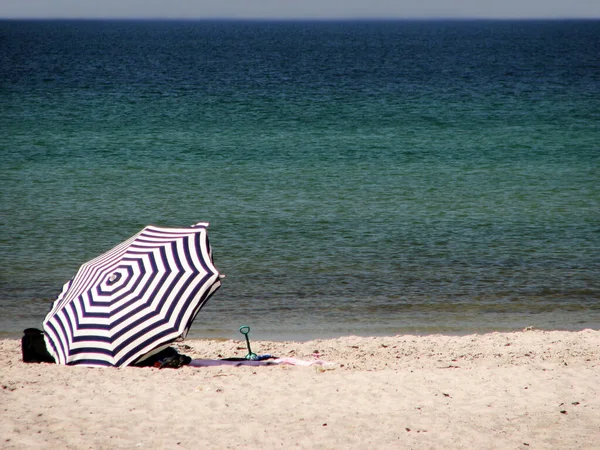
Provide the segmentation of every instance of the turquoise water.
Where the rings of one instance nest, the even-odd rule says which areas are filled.
[[[238,326],[248,323],[255,338],[306,339],[325,336],[511,330],[531,326],[550,329],[600,328],[600,99],[600,21],[494,22],[38,22],[0,21],[0,172],[2,180],[0,210],[0,336],[19,336],[22,328],[40,325],[54,298],[79,266],[150,224],[175,227],[208,220],[216,264],[227,276],[222,287],[199,314],[190,333],[191,337],[239,337]]]

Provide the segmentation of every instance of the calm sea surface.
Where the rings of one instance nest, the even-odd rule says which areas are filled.
[[[299,339],[356,334],[463,333],[521,329],[527,326],[548,329],[600,328],[600,21],[288,22],[0,21],[0,337],[20,337],[23,327],[39,327],[52,302],[80,265],[151,224],[180,227],[208,220],[216,265],[228,278],[197,317],[189,336],[239,338],[238,326],[250,324],[252,338]]]

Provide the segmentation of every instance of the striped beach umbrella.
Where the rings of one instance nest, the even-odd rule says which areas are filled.
[[[184,339],[196,315],[209,298],[221,285],[219,272],[214,265],[207,235],[208,223],[199,223],[189,228],[165,228],[149,226],[111,250],[82,265],[76,274],[63,288],[43,323],[48,350],[59,364],[75,364],[91,366],[126,366],[134,363],[149,353],[160,350],[176,340]]]

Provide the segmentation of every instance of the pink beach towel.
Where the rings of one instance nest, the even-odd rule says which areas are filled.
[[[194,367],[202,367],[221,366],[225,365],[232,366],[257,366],[280,365],[286,365],[309,366],[315,365],[324,366],[331,365],[332,363],[320,360],[314,360],[308,361],[289,357],[287,358],[279,358],[268,360],[257,361],[251,360],[223,360],[201,359],[194,359],[187,365]]]

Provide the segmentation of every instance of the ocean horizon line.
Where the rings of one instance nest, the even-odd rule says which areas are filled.
[[[473,22],[595,22],[600,21],[600,15],[596,17],[582,16],[533,16],[519,17],[503,16],[499,17],[483,16],[443,16],[383,17],[376,16],[368,17],[267,17],[229,17],[225,16],[205,17],[162,17],[150,16],[146,17],[128,16],[108,16],[92,17],[78,16],[68,17],[64,16],[32,17],[19,16],[11,17],[4,16],[0,17],[0,21],[49,22],[188,22],[218,22],[241,23],[249,22],[258,23],[384,23],[411,23],[454,22],[458,23]]]

